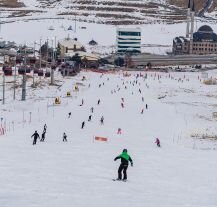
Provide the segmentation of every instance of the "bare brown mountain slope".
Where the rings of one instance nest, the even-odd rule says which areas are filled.
[[[23,3],[18,1],[19,0],[0,0],[0,7],[13,8],[17,8],[22,7],[25,5]]]

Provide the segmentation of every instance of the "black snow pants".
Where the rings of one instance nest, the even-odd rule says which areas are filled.
[[[128,165],[124,164],[120,164],[118,171],[118,179],[122,179],[122,172],[123,170],[123,175],[124,175],[123,179],[127,179],[127,171]]]
[[[37,140],[38,139],[34,137],[33,140],[33,145],[36,145]]]

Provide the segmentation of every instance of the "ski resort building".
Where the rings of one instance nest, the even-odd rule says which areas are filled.
[[[60,53],[62,57],[67,53],[79,51],[85,51],[85,49],[83,45],[79,42],[78,41],[75,37],[75,39],[70,39],[72,38],[68,37],[64,39],[63,39],[58,42],[58,48],[60,49]]]
[[[187,15],[187,19],[186,36],[182,36],[176,37],[173,40],[173,54],[177,55],[192,54],[202,55],[209,54],[217,54],[217,34],[215,33],[214,32],[210,26],[206,25],[201,26],[198,30],[198,31],[194,32],[194,28],[195,6],[194,1],[190,0],[189,0],[188,5]]]
[[[137,53],[141,53],[141,29],[139,28],[117,28],[117,52],[120,53],[133,52]]]

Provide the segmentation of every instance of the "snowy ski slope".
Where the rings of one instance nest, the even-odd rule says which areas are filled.
[[[212,112],[216,111],[216,86],[203,85],[200,81],[201,73],[170,73],[170,79],[168,73],[148,73],[148,79],[138,78],[138,84],[134,82],[136,73],[132,72],[130,77],[123,77],[122,73],[100,75],[99,73],[84,72],[73,78],[63,78],[56,75],[56,82],[60,87],[52,87],[48,85],[48,80],[41,79],[41,86],[34,90],[30,88],[31,78],[27,85],[27,102],[20,102],[21,90],[17,90],[17,101],[13,103],[10,78],[7,78],[6,105],[0,107],[0,115],[3,119],[2,126],[6,123],[7,131],[6,135],[0,137],[0,178],[1,182],[0,195],[0,207],[15,207],[57,207],[61,206],[68,207],[72,206],[81,207],[108,207],[112,206],[141,207],[184,207],[215,207],[217,203],[216,152],[217,146],[215,140],[194,138],[190,135],[216,134],[216,123],[212,116]],[[123,148],[127,148],[134,162],[134,166],[128,168],[128,183],[114,182],[111,180],[117,177],[118,162],[113,161],[114,157],[120,154]],[[44,143],[38,142],[36,146],[32,146],[31,136],[36,129],[41,134],[45,122],[48,126],[46,138]],[[108,137],[108,143],[93,141],[94,136]],[[55,96],[61,96],[61,106],[52,106]],[[163,148],[157,148],[154,142],[157,136],[161,141]],[[87,121],[92,105],[94,110],[91,123]],[[62,137],[64,131],[68,136],[68,142],[62,143]],[[101,116],[105,117],[104,125],[100,125],[99,121]],[[217,71],[211,71],[208,76],[216,77]],[[123,130],[123,135],[116,135],[119,127]],[[72,91],[72,97],[66,98],[67,91]],[[79,87],[79,93],[73,90],[76,83]],[[144,109],[144,114],[139,113],[148,103],[148,110]],[[86,122],[85,129],[81,129],[82,120]],[[124,98],[124,108],[121,108],[121,98]],[[102,101],[98,107],[97,103],[99,97]],[[72,112],[72,117],[68,118],[68,112]],[[87,77],[85,81],[81,81],[83,76]],[[82,98],[85,105],[80,106]],[[166,96],[165,98],[157,99],[161,96]],[[142,94],[138,93],[141,88]]]

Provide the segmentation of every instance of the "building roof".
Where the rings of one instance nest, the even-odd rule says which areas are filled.
[[[117,31],[121,31],[126,32],[124,31],[129,32],[129,31],[132,32],[141,32],[141,28],[139,27],[130,28],[126,27],[117,27]]]
[[[75,55],[76,54],[78,54],[79,57],[80,55],[81,59],[87,58],[85,59],[89,60],[99,60],[100,58],[97,54],[89,53],[81,51],[77,51],[79,52],[70,52],[65,54],[66,57],[71,57]]]
[[[71,47],[73,49],[76,44],[76,49],[79,49],[83,47],[81,43],[74,39],[68,38],[64,38],[66,39],[59,40],[59,44],[62,46],[67,47],[70,49]]]
[[[200,42],[204,41],[211,42],[217,42],[217,34],[213,32],[212,28],[211,27],[207,25],[205,25],[201,26],[198,30],[198,31],[193,34],[193,41],[196,42]]]
[[[173,41],[176,43],[180,43],[187,42],[187,39],[185,37],[181,36],[177,37],[175,37]]]
[[[208,25],[205,25],[201,26],[198,30],[198,32],[202,32],[207,33],[208,32],[213,33],[213,29],[209,26]]]

